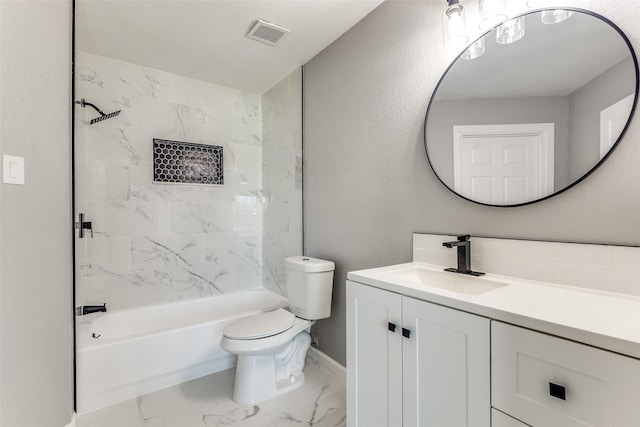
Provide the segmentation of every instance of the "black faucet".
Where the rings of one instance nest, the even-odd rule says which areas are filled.
[[[445,271],[446,271],[475,276],[480,276],[486,274],[482,272],[476,272],[471,270],[471,260],[470,239],[470,235],[456,235],[457,240],[450,242],[444,242],[442,246],[449,248],[457,247],[457,268],[446,268]]]
[[[103,305],[89,305],[78,307],[76,309],[76,315],[85,315],[98,312],[107,312],[106,303],[103,303]]]

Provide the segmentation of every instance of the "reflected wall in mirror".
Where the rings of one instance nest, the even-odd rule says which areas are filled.
[[[436,175],[445,186],[460,196],[476,203],[497,206],[519,206],[548,198],[571,187],[595,170],[617,145],[634,113],[638,90],[638,64],[631,45],[619,28],[602,16],[582,10],[570,10],[574,13],[560,22],[549,24],[543,22],[544,11],[535,11],[524,15],[526,34],[520,39],[510,44],[500,44],[496,39],[497,28],[483,35],[484,53],[477,57],[464,53],[455,60],[440,80],[431,99],[425,122],[425,145],[429,162]]]

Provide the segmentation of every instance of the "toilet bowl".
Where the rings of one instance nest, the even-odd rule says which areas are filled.
[[[304,383],[304,375],[303,370],[307,351],[311,342],[309,331],[315,320],[328,317],[330,313],[334,263],[309,257],[298,256],[285,259],[285,266],[289,307],[250,316],[237,320],[226,327],[221,345],[227,351],[238,356],[233,398],[236,403],[244,405],[251,405],[263,402],[296,389]]]

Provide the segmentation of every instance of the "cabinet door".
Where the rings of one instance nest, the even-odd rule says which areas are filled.
[[[492,414],[491,427],[529,427],[528,425],[521,422],[493,408],[491,411]]]
[[[347,281],[347,425],[351,427],[400,427],[402,423],[402,349],[401,296],[396,294],[371,287]],[[390,331],[389,323],[397,325],[395,332]]]
[[[410,337],[403,340],[403,420],[405,426],[421,427],[447,426],[464,427],[490,427],[490,323],[489,319],[426,302],[404,297],[402,303],[404,327],[411,331]]]

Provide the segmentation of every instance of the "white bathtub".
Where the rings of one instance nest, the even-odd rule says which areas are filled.
[[[236,362],[235,358],[220,347],[224,327],[236,318],[285,306],[287,299],[266,289],[252,289],[207,298],[112,311],[77,317],[76,344],[77,412],[81,413],[96,410],[150,392],[233,367]]]

